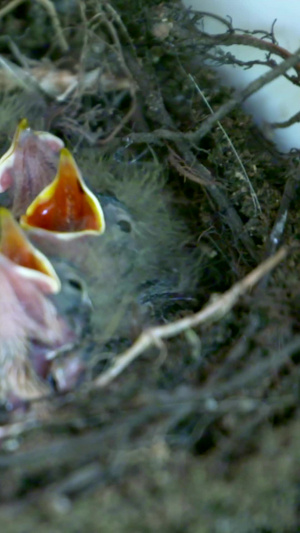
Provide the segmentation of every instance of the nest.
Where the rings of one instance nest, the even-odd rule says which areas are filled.
[[[167,249],[162,261],[150,264],[151,280],[168,271],[175,259],[181,274],[177,287],[188,297],[180,305],[162,306],[159,310],[116,339],[109,328],[101,341],[95,334],[96,364],[86,382],[68,393],[41,400],[49,409],[46,417],[35,414],[33,404],[24,415],[2,412],[0,468],[2,479],[0,490],[1,518],[5,531],[21,531],[14,514],[22,510],[22,528],[36,526],[46,531],[83,529],[111,531],[174,529],[175,525],[184,531],[291,532],[299,529],[298,458],[299,403],[298,370],[300,347],[298,308],[299,299],[297,234],[299,222],[297,213],[299,154],[282,155],[260,135],[239,105],[251,94],[298,62],[292,55],[276,66],[269,60],[270,75],[235,96],[220,87],[206,61],[230,61],[215,48],[221,41],[211,40],[195,26],[200,16],[186,11],[178,2],[81,2],[39,2],[10,2],[0,10],[1,31],[1,104],[0,131],[3,150],[7,148],[17,120],[25,114],[34,129],[49,130],[70,146],[93,187],[103,194],[113,194],[139,222],[137,234],[157,251]],[[163,204],[143,217],[150,199],[158,203],[163,196]],[[127,293],[136,295],[136,285],[127,284]],[[103,299],[99,290],[96,305],[100,310]],[[242,39],[230,30],[228,39]],[[95,333],[100,314],[93,317]]]

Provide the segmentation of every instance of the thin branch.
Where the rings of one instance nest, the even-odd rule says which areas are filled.
[[[296,113],[288,119],[286,121],[269,123],[269,126],[274,129],[279,128],[277,129],[281,128],[283,129],[289,127],[294,124],[300,122],[300,113],[299,111]]]
[[[64,36],[62,28],[55,8],[51,0],[36,0],[36,2],[40,4],[47,11],[50,18],[52,22],[53,27],[55,31],[57,39],[63,53],[67,52],[69,50],[69,46]],[[12,11],[22,3],[26,0],[11,0],[7,5],[0,9],[0,19]]]
[[[295,55],[284,48],[272,42],[256,38],[252,35],[248,35],[244,33],[240,34],[234,32],[228,33],[211,35],[206,33],[200,32],[200,36],[206,43],[210,43],[212,45],[232,46],[234,45],[249,46],[278,56],[283,59],[287,59]],[[300,63],[295,65],[295,70],[300,71]]]
[[[64,36],[62,28],[55,8],[51,0],[36,0],[37,2],[41,4],[48,13],[49,16],[52,21],[52,24],[56,33],[57,38],[59,43],[62,50],[62,52],[67,52],[69,50],[69,46]]]
[[[209,184],[211,185],[206,189],[217,206],[220,215],[228,226],[233,234],[235,243],[241,242],[253,260],[258,262],[258,255],[255,244],[243,224],[238,214],[228,199],[225,193],[216,185],[211,173],[198,161],[191,148],[198,148],[188,140],[185,135],[175,130],[176,126],[173,120],[166,109],[162,96],[158,88],[154,86],[153,79],[141,69],[139,62],[126,50],[127,63],[132,74],[139,87],[146,106],[148,115],[154,123],[158,123],[164,128],[169,128],[158,130],[167,134],[164,138],[173,137],[178,152],[185,161],[187,166],[191,168]],[[129,135],[126,139],[129,142],[137,139],[137,142],[160,142],[153,134],[143,133]]]
[[[135,95],[133,92],[132,97],[131,106],[119,123],[111,133],[105,138],[100,139],[98,142],[99,145],[103,145],[107,144],[112,141],[128,122],[133,115],[136,110],[136,100]]]
[[[278,265],[287,255],[287,249],[282,247],[275,255],[263,262],[246,276],[245,278],[238,282],[221,296],[209,303],[197,313],[183,318],[166,325],[150,328],[144,331],[133,345],[116,359],[115,363],[105,372],[104,372],[93,382],[93,388],[104,387],[106,386],[123,372],[129,365],[149,348],[157,343],[159,340],[173,337],[193,327],[210,322],[219,320],[227,314],[242,296],[250,289],[265,275]]]
[[[240,167],[245,180],[248,185],[253,203],[255,211],[256,216],[258,211],[260,213],[262,212],[257,195],[249,178],[243,163],[232,141],[225,130],[220,121],[217,124],[221,130],[231,149]],[[194,85],[198,93],[199,94],[212,115],[215,114],[207,99],[196,82],[193,76],[189,74],[190,79]]]
[[[212,182],[205,179],[193,168],[188,166],[185,160],[181,157],[172,149],[170,145],[168,145],[169,154],[168,159],[169,163],[176,169],[176,171],[186,179],[188,179],[202,186],[207,187],[211,186]]]
[[[299,63],[300,55],[300,48],[298,48],[295,54],[282,62],[271,70],[253,81],[244,89],[237,94],[223,105],[210,117],[204,122],[198,130],[192,133],[186,134],[186,137],[192,142],[198,143],[211,129],[215,125],[238,105],[242,103],[255,93],[260,89],[283,74],[292,67]]]
[[[281,201],[274,224],[265,245],[265,249],[264,258],[270,257],[278,248],[282,244],[283,236],[285,230],[291,204],[295,198],[297,188],[299,184],[300,176],[300,169],[299,166],[297,172],[288,178],[285,184],[284,190]],[[263,289],[265,289],[269,280],[269,276],[265,276],[256,287],[256,291],[257,293]]]
[[[164,139],[176,141],[186,139],[196,144],[211,131],[212,128],[216,125],[236,107],[247,99],[263,87],[283,74],[292,67],[299,63],[300,55],[300,47],[292,56],[285,60],[268,72],[257,78],[241,91],[234,96],[224,104],[212,115],[203,122],[199,129],[193,132],[181,133],[165,129],[158,129],[153,131],[152,133],[134,134],[129,135],[128,138],[134,142],[153,142],[153,140]]]
[[[26,0],[11,0],[9,3],[0,10],[0,18],[2,18],[17,7]]]

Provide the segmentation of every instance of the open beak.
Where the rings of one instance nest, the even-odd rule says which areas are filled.
[[[53,267],[48,259],[30,243],[22,230],[9,211],[5,207],[0,207],[0,225],[1,229],[0,240],[0,252],[18,266],[18,269],[22,275],[28,279],[35,280],[39,285],[41,289],[45,293],[59,293],[61,286],[60,281]]]
[[[22,119],[17,128],[12,143],[10,147],[0,160],[0,194],[10,189],[10,206],[15,217],[19,217],[27,208],[34,199],[53,179],[57,171],[59,154],[64,145],[63,141],[57,137],[47,132],[32,131],[29,127],[26,119]]]
[[[94,194],[89,190],[84,181],[80,171],[74,159],[69,151],[65,147],[61,151],[57,175],[52,183],[43,190],[28,207],[26,214],[21,217],[20,223],[23,228],[36,231],[40,234],[50,233],[63,241],[73,239],[85,234],[92,235],[99,235],[103,233],[105,229],[105,222],[103,212],[100,203]]]

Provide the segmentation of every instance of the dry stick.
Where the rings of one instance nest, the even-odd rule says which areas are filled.
[[[244,34],[230,33],[228,32],[221,34],[210,35],[210,34],[199,32],[197,29],[197,35],[201,40],[201,46],[203,43],[208,44],[211,46],[228,46],[237,45],[250,46],[254,48],[268,52],[270,54],[276,55],[284,59],[291,58],[289,57],[295,55],[284,48],[272,42],[257,38],[252,35]],[[300,64],[295,66],[298,72],[300,69]],[[195,37],[193,34],[193,38]]]
[[[184,139],[197,143],[210,132],[212,128],[238,105],[242,103],[251,96],[263,87],[299,63],[300,57],[300,47],[292,56],[285,60],[265,74],[259,77],[252,82],[243,90],[236,94],[224,104],[212,115],[207,118],[202,124],[199,129],[193,132],[181,133],[165,129],[158,129],[150,133],[145,133],[141,134],[137,133],[129,135],[129,139],[135,142],[153,142],[153,140],[164,139],[176,141]]]
[[[242,29],[234,28],[231,22],[226,19],[217,16],[211,13],[203,12],[196,12],[195,15],[207,16],[211,17],[220,21],[227,27],[227,31],[220,34],[211,34],[201,31],[197,25],[197,16],[193,20],[193,25],[189,25],[188,29],[181,26],[176,26],[173,30],[176,37],[185,43],[186,47],[190,46],[194,51],[195,45],[195,38],[203,49],[211,48],[220,46],[225,47],[229,47],[237,45],[247,46],[268,52],[268,56],[277,56],[286,59],[295,55],[275,42],[274,29],[274,23],[270,33],[262,31],[256,33],[263,35],[259,38],[254,35],[254,32],[250,32]],[[233,55],[232,64],[239,64],[244,67],[256,64],[255,60],[252,62],[239,62]],[[262,64],[266,66],[275,67],[274,60],[266,58],[263,62],[257,62],[257,64]],[[300,62],[294,66],[298,74],[300,73]],[[223,59],[216,56],[211,58],[219,62]],[[227,65],[229,60],[224,58]],[[243,33],[236,33],[238,31]],[[272,39],[271,41],[265,39]]]
[[[288,216],[290,205],[295,198],[296,190],[299,184],[300,174],[300,169],[298,169],[296,175],[290,176],[286,182],[280,205],[275,221],[270,234],[267,240],[265,248],[265,257],[268,257],[275,253],[276,250],[280,245],[282,241],[284,231]]]
[[[245,229],[239,216],[225,194],[216,183],[208,169],[198,161],[192,150],[193,146],[191,142],[185,138],[185,134],[173,131],[176,127],[173,121],[165,107],[163,99],[159,91],[154,85],[152,79],[142,71],[138,61],[127,50],[126,54],[127,64],[133,76],[139,87],[148,111],[148,114],[153,122],[166,126],[169,130],[159,130],[166,132],[175,142],[176,148],[188,166],[194,170],[209,185],[206,191],[214,201],[218,208],[219,213],[224,216],[224,220],[229,227],[233,235],[236,242],[241,241],[243,245],[253,260],[257,262],[258,260],[256,249],[253,240]],[[141,133],[128,135],[127,139],[137,142],[160,142],[154,134]]]
[[[238,105],[242,103],[260,89],[299,63],[300,57],[300,49],[299,47],[292,56],[285,60],[265,74],[264,74],[252,82],[244,89],[237,94],[222,106],[211,116],[204,122],[198,130],[192,133],[186,134],[186,138],[193,142],[199,142],[211,129],[215,125]]]
[[[211,174],[194,156],[189,142],[194,143],[199,142],[212,128],[215,125],[239,104],[271,81],[275,79],[280,75],[299,62],[300,54],[300,48],[296,53],[268,72],[251,83],[242,91],[227,102],[216,112],[206,120],[196,132],[182,133],[168,129],[160,129],[150,133],[138,133],[129,135],[128,138],[134,142],[157,142],[161,139],[173,140],[176,144],[177,148],[188,165],[196,170],[203,180],[211,183],[207,192],[209,193],[216,203],[221,213],[226,214],[225,218],[236,240],[240,240],[252,258],[257,260],[254,243],[251,238],[245,230],[241,220],[236,211],[231,205],[226,196],[213,181]],[[138,80],[140,86],[143,94],[143,81]],[[162,105],[157,105],[158,110]],[[169,122],[164,120],[165,124]]]
[[[130,96],[132,96],[132,100],[130,108],[112,132],[105,138],[100,139],[98,142],[99,145],[103,145],[107,144],[113,140],[116,136],[124,127],[129,121],[132,116],[136,110],[137,105],[136,102],[135,94],[134,93]],[[130,93],[132,92],[131,90]]]
[[[216,183],[208,169],[197,160],[190,148],[190,144],[186,140],[176,141],[176,146],[184,158],[187,164],[191,167],[205,180],[211,184],[205,190],[207,194],[209,194],[218,207],[219,214],[223,217],[224,221],[229,227],[234,237],[235,241],[241,241],[250,256],[254,261],[258,262],[258,254],[254,242],[245,228],[237,212],[228,199],[226,195]]]
[[[127,76],[128,80],[133,82],[132,76],[127,66],[123,53],[122,47],[116,30],[113,23],[108,19],[104,11],[100,11],[94,18],[93,16],[93,23],[98,17],[107,27],[109,32],[112,39],[117,52],[120,65],[122,67],[123,73]],[[103,145],[107,144],[113,140],[116,136],[124,127],[129,121],[133,114],[135,113],[137,105],[136,98],[136,89],[133,83],[129,83],[129,91],[132,101],[129,109],[125,115],[119,123],[111,133],[105,138],[98,141],[99,145]],[[112,15],[113,19],[117,19],[117,22],[120,23],[118,16],[114,9],[113,9],[108,2],[105,6]]]
[[[36,0],[36,2],[42,5],[47,12],[52,22],[52,24],[56,33],[57,39],[62,50],[62,52],[68,52],[69,48],[68,44],[63,34],[63,31],[55,8],[51,0]],[[0,19],[16,8],[18,6],[26,0],[12,0],[4,7],[0,11]]]
[[[294,200],[297,188],[299,184],[300,176],[300,166],[295,174],[288,178],[285,184],[284,190],[281,201],[274,224],[266,242],[264,256],[266,258],[271,256],[282,243],[283,236],[285,229],[291,202]],[[265,276],[256,287],[256,292],[257,294],[268,285],[269,280],[269,276]]]
[[[231,139],[227,133],[225,129],[219,121],[218,126],[222,132],[230,147],[240,167],[243,176],[249,188],[254,207],[255,211],[255,215],[262,212],[260,204],[256,193],[250,180],[244,165]],[[203,92],[200,88],[191,74],[188,75],[194,86],[212,115],[214,114],[214,112]]]
[[[138,357],[144,353],[148,348],[164,339],[175,336],[186,330],[205,323],[219,320],[228,313],[246,291],[250,289],[266,274],[276,266],[287,256],[287,249],[282,247],[275,255],[263,262],[246,276],[244,279],[238,282],[221,296],[193,315],[185,317],[166,325],[150,328],[144,331],[133,345],[116,359],[115,363],[105,372],[100,375],[93,383],[92,388],[105,387],[118,376]]]
[[[184,159],[178,155],[178,153],[173,150],[169,144],[167,144],[169,152],[168,159],[171,165],[175,168],[179,175],[183,176],[184,178],[194,182],[202,186],[210,186],[212,183],[206,180],[197,172],[191,167],[189,167]]]
[[[31,89],[36,91],[42,95],[45,99],[49,98],[49,94],[44,90],[38,82],[36,78],[29,72],[28,72],[23,68],[8,60],[0,55],[0,67],[2,67],[4,75],[6,71],[8,75],[7,81],[11,78],[15,79],[17,84],[27,89]]]
[[[299,123],[300,121],[300,113],[299,111],[285,121],[279,122],[273,122],[269,123],[270,127],[275,129],[276,128],[281,128],[283,129],[288,127],[296,123]]]
[[[26,0],[13,0],[10,2],[0,10],[0,18],[4,17],[7,14],[14,9],[19,5],[25,1]]]
[[[173,425],[180,421],[183,417],[195,410],[207,413],[214,412],[223,413],[227,411],[231,414],[234,407],[242,412],[256,410],[263,402],[248,394],[244,394],[245,388],[258,383],[268,375],[275,374],[290,361],[291,357],[300,350],[300,335],[296,335],[292,340],[266,358],[257,362],[237,373],[233,373],[227,379],[217,384],[213,381],[198,389],[180,390],[176,389],[170,393],[160,395],[156,392],[146,396],[147,402],[137,415],[132,415],[139,426],[146,420],[150,420],[152,416],[160,416],[165,413],[173,415],[169,425]],[[0,439],[9,438],[15,439],[26,433],[42,428],[41,421],[34,420],[27,414],[22,422],[13,423],[0,428]],[[122,425],[128,426],[128,417],[122,417],[100,430],[100,436],[102,443],[107,431],[111,431],[116,442],[115,433],[117,428],[122,433]],[[0,469],[5,466],[16,465],[14,458],[21,458],[21,464],[28,464],[28,452],[20,452],[15,456],[0,455]],[[286,402],[297,403],[296,393],[286,397]],[[59,427],[60,423],[52,419],[48,427],[51,431],[53,423]],[[234,397],[237,392],[243,390],[243,395]],[[48,453],[40,454],[42,459]],[[282,405],[282,397],[277,400]],[[29,458],[33,454],[29,451]],[[43,427],[47,429],[44,423]]]

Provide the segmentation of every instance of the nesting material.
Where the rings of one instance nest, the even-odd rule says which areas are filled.
[[[286,2],[279,0],[253,0],[247,3],[236,0],[182,0],[186,8],[203,12],[203,16],[199,20],[199,29],[214,37],[219,36],[217,47],[220,53],[217,61],[210,61],[214,53],[209,53],[210,58],[209,63],[215,70],[220,77],[222,84],[232,87],[240,91],[260,76],[269,72],[272,67],[287,58],[299,48],[299,28],[298,23],[300,12],[300,6],[298,0],[290,0]],[[288,72],[288,76],[281,76],[256,92],[244,102],[244,108],[247,113],[251,114],[265,136],[276,144],[280,151],[288,152],[292,148],[299,148],[300,126],[298,121],[289,123],[289,121],[299,113],[299,103],[300,89],[297,83],[293,83],[293,76],[298,77],[298,66]],[[230,33],[239,37],[245,36],[250,37],[248,41],[232,43],[229,47],[226,40]],[[259,48],[262,41],[272,45],[269,50]],[[232,24],[232,30],[228,30],[228,23]],[[194,60],[198,61],[195,54]]]

